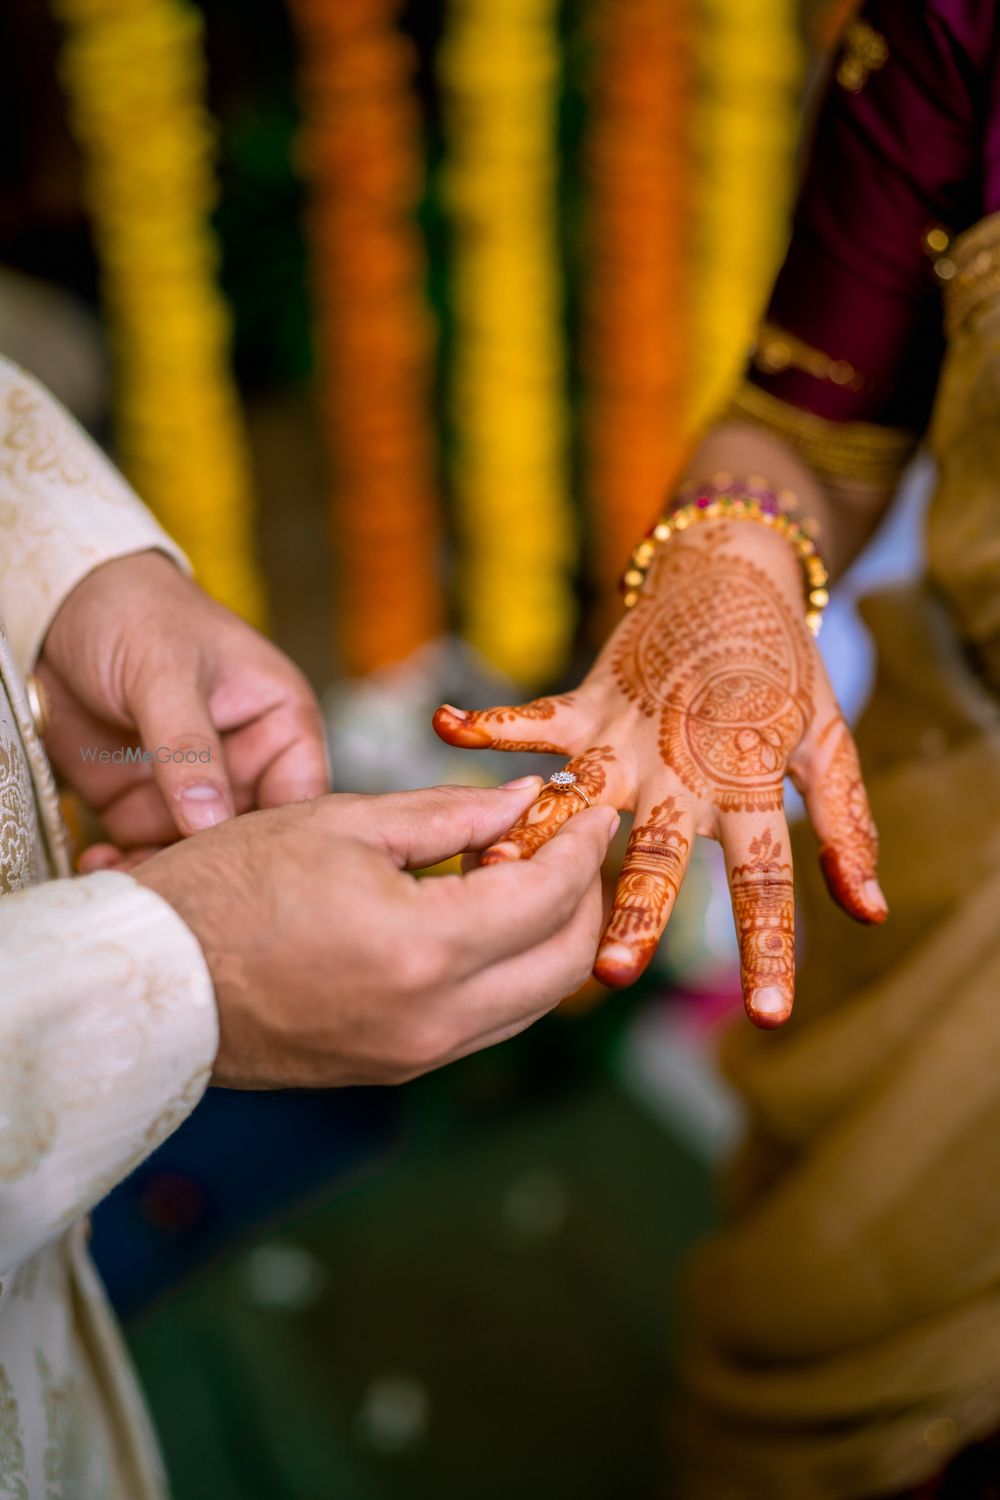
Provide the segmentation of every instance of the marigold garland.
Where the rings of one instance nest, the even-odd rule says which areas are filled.
[[[797,0],[702,0],[698,40],[699,91],[693,126],[697,152],[696,236],[693,269],[694,317],[692,420],[696,430],[716,413],[737,379],[787,238],[787,212],[794,180],[794,157],[799,134],[798,104],[805,63],[799,31]]]
[[[257,622],[264,616],[264,595],[254,551],[250,467],[238,397],[229,364],[229,315],[215,283],[217,248],[207,218],[215,199],[211,124],[204,105],[205,77],[201,17],[185,0],[53,0],[56,13],[66,27],[60,65],[72,123],[83,150],[87,188],[116,368],[117,454],[134,485],[192,559],[200,581],[219,598]]]
[[[415,58],[411,43],[395,27],[400,0],[292,0],[300,34],[305,112],[301,160],[312,190],[310,228],[321,379],[320,404],[332,471],[330,514],[337,577],[338,651],[346,672],[360,676],[402,660],[441,631],[443,607],[439,510],[432,412],[433,329],[424,293],[424,252],[414,213],[422,192],[421,124],[411,81]]]
[[[558,0],[451,0],[441,57],[448,153],[446,191],[455,231],[451,284],[457,337],[450,393],[455,442],[453,478],[459,532],[465,631],[470,641],[494,666],[527,686],[543,683],[564,668],[576,617],[570,574],[576,555],[576,525],[568,494],[568,427],[556,215],[556,112],[561,58],[557,30]]]
[[[690,219],[692,203],[690,128],[692,23],[685,0],[594,0],[588,35],[591,57],[586,165],[588,188],[588,253],[583,302],[583,368],[586,382],[584,436],[587,485],[592,501],[591,553],[604,604],[618,609],[615,580],[636,539],[644,533],[681,468],[691,438],[687,416],[690,342],[684,287],[691,274]]]

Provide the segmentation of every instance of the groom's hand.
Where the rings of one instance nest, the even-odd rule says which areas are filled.
[[[497,790],[450,787],[375,797],[339,795],[242,817],[164,850],[137,868],[134,877],[170,902],[199,939],[213,979],[220,1015],[220,1044],[213,1081],[242,1089],[400,1082],[516,1034],[580,986],[590,971],[602,923],[600,868],[618,818],[610,808],[594,808],[575,817],[530,861],[474,869],[466,874],[416,880],[408,873],[460,852],[483,850],[505,833],[538,795],[538,777]]]
[[[49,756],[63,777],[100,815],[109,839],[118,850],[147,849],[218,824],[237,813],[319,796],[329,785],[320,712],[307,681],[283,653],[230,611],[214,601],[161,553],[145,552],[113,560],[93,570],[67,597],[50,626],[38,670],[52,698],[53,714],[45,739]],[[93,849],[81,868],[92,869],[112,862],[115,850]]]

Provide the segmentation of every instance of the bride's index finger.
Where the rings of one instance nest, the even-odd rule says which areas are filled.
[[[786,1023],[793,1008],[795,976],[793,874],[787,822],[780,811],[764,819],[740,817],[727,819],[722,826],[722,839],[739,948],[741,979],[745,1009],[750,1020],[763,1029],[772,1029]]]

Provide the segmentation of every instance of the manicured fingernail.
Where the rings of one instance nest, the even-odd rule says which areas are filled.
[[[619,828],[621,823],[620,815],[616,814],[609,826],[608,837],[609,844],[613,839]]]
[[[179,797],[184,821],[189,828],[196,831],[202,831],[215,826],[227,820],[229,812],[226,802],[218,788],[207,784],[196,784],[182,788]]]
[[[481,862],[486,865],[519,860],[521,856],[519,847],[515,844],[508,842],[502,842],[484,851]]]
[[[449,704],[442,704],[442,709],[460,720],[464,720],[468,718],[468,712]]]
[[[524,789],[541,783],[542,777],[535,775],[526,775],[502,784],[498,789],[517,790]]]
[[[876,879],[869,879],[861,886],[861,894],[865,904],[872,913],[880,912],[883,916],[888,914],[888,904],[879,884]]]
[[[790,1012],[791,1008],[788,996],[778,986],[766,986],[757,990],[752,994],[749,1007],[752,1015],[764,1025],[778,1025]]]

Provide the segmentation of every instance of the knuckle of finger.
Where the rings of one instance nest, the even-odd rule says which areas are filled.
[[[421,993],[441,983],[445,976],[447,960],[443,944],[431,937],[409,945],[398,953],[394,962],[397,980],[402,990],[410,994]]]

